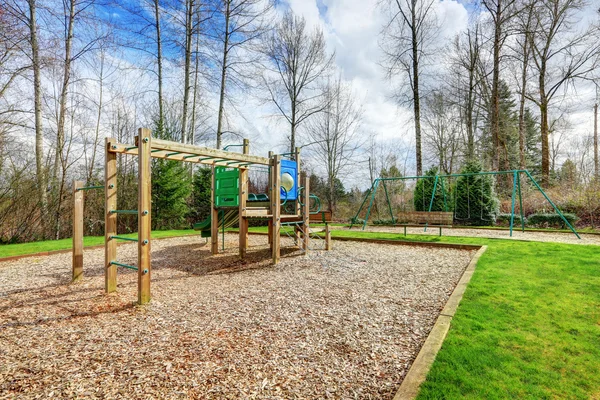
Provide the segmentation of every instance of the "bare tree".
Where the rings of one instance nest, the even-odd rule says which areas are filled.
[[[360,138],[359,126],[362,114],[362,110],[355,103],[351,87],[343,83],[341,76],[334,80],[327,82],[325,90],[326,108],[314,118],[308,122],[308,136],[315,144],[312,148],[316,159],[325,166],[327,177],[326,183],[328,188],[327,197],[329,209],[335,211],[337,202],[336,183],[344,173],[349,172],[349,167],[356,164],[355,155],[363,144]]]
[[[458,105],[461,119],[465,146],[464,155],[467,160],[474,160],[476,153],[476,136],[479,120],[480,110],[478,104],[481,100],[480,90],[481,82],[481,76],[480,72],[482,39],[480,22],[476,21],[473,25],[468,27],[464,33],[456,37],[452,44],[450,59],[450,75],[448,80],[450,84],[449,93],[453,98],[453,103]]]
[[[439,91],[434,92],[426,98],[426,107],[423,115],[425,124],[424,135],[425,142],[431,150],[440,170],[447,174],[453,173],[457,164],[460,147],[460,118],[459,114],[443,93],[446,90],[442,89]]]
[[[530,37],[531,54],[533,62],[533,67],[538,76],[538,84],[535,92],[528,96],[539,108],[541,120],[542,158],[542,184],[548,186],[551,167],[549,136],[549,112],[552,105],[552,101],[561,88],[573,84],[575,80],[584,79],[591,79],[600,64],[600,43],[597,26],[591,25],[580,28],[578,14],[585,8],[586,4],[583,0],[542,0],[536,2],[533,17],[533,33]]]
[[[508,36],[507,29],[508,22],[515,16],[516,12],[514,5],[516,0],[484,0],[483,5],[491,15],[494,29],[493,46],[493,65],[491,95],[490,124],[494,156],[492,160],[492,166],[495,171],[501,168],[507,170],[509,162],[508,157],[505,157],[501,167],[500,155],[503,154],[502,149],[506,147],[505,138],[500,133],[500,66],[502,49]]]
[[[422,175],[421,106],[420,108],[421,94],[420,78],[423,72],[423,65],[428,57],[432,55],[433,42],[437,35],[435,15],[433,8],[435,0],[388,0],[384,3],[389,7],[389,19],[384,30],[384,40],[382,44],[384,52],[384,64],[389,78],[396,76],[399,72],[405,74],[409,82],[411,91],[408,97],[413,106],[415,130],[416,158],[417,175]]]
[[[252,77],[251,72],[259,60],[258,54],[255,44],[270,28],[271,19],[269,15],[272,4],[263,0],[218,0],[217,5],[217,17],[213,19],[216,23],[213,37],[218,47],[214,57],[219,66],[220,71],[219,90],[219,100],[216,139],[216,147],[221,148],[222,142],[225,102],[230,91],[235,88],[245,91]]]
[[[272,35],[267,38],[265,52],[270,61],[271,67],[263,77],[265,87],[269,94],[268,100],[274,104],[279,112],[290,124],[289,149],[292,154],[296,146],[296,138],[298,127],[306,120],[315,114],[323,111],[327,104],[319,86],[320,80],[328,73],[333,61],[334,55],[327,55],[325,40],[322,31],[317,28],[312,32],[307,31],[305,18],[296,16],[288,10],[276,27]]]
[[[596,180],[600,180],[600,165],[598,153],[598,103],[594,103],[594,131],[593,135],[594,165],[594,176]]]

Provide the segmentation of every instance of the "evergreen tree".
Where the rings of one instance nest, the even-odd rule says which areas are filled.
[[[444,183],[444,186],[439,178],[436,186],[435,181],[435,177],[438,173],[438,167],[431,167],[424,175],[432,178],[424,178],[418,179],[415,188],[413,200],[414,207],[416,211],[428,211],[431,203],[431,211],[451,211],[451,204],[448,189]],[[431,201],[434,185],[436,188],[432,204]]]
[[[152,177],[152,229],[170,229],[186,227],[185,218],[189,213],[188,199],[192,191],[192,187],[189,170],[183,162],[171,160],[157,159],[152,159]],[[160,123],[156,121],[154,133],[155,137],[163,136],[164,139],[171,140],[176,137],[173,131],[167,127],[163,126],[161,131]]]
[[[189,216],[192,221],[197,222],[205,219],[210,216],[211,196],[211,187],[212,173],[211,168],[199,167],[194,175],[192,186],[192,193]]]
[[[499,210],[499,202],[493,188],[493,175],[470,175],[468,176],[462,176],[458,178],[454,188],[455,212],[455,219],[464,225],[474,225],[478,226],[489,225],[493,225]],[[471,173],[478,173],[482,171],[481,163],[475,161],[468,161],[460,172],[464,174]]]
[[[525,109],[524,117],[525,125],[525,153],[526,167],[534,177],[541,179],[541,160],[542,156],[541,149],[541,136],[538,123],[536,119],[532,114],[529,109]]]

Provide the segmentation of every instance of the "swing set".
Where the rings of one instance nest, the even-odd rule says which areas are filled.
[[[457,216],[457,196],[454,196],[454,212],[449,212],[445,192],[445,183],[449,178],[488,176],[512,176],[512,189],[510,223],[510,237],[513,233],[517,197],[518,195],[521,230],[525,232],[525,224],[521,188],[521,174],[525,175],[533,185],[545,198],[569,229],[580,239],[579,235],[560,210],[544,191],[528,170],[509,170],[505,171],[487,171],[472,173],[442,174],[438,175],[378,178],[373,181],[364,198],[355,216],[351,219],[350,230],[357,222],[360,214],[369,200],[367,211],[361,228],[365,229],[375,201],[377,191],[381,185],[384,190],[387,206],[393,226],[404,226],[405,232],[407,226],[413,226],[424,227],[425,233],[428,226],[438,227],[441,231],[441,227],[452,227],[452,221],[466,218]],[[396,218],[394,214],[388,191],[387,184],[396,181],[417,180],[422,179],[434,179],[433,188],[427,211],[401,212]],[[434,200],[439,184],[443,194],[444,211],[433,211]],[[471,205],[469,181],[467,178],[467,219],[471,217]],[[482,187],[481,192],[482,200],[484,191],[483,186],[484,180],[480,179]],[[481,219],[484,219],[483,207],[481,207]],[[423,209],[425,209],[425,196],[423,196]],[[407,220],[415,224],[407,223]],[[423,185],[423,192],[426,186]]]

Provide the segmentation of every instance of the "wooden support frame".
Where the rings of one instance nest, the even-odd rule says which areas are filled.
[[[280,189],[281,159],[281,155],[276,155],[272,158],[271,177],[272,184],[271,189],[271,203],[272,225],[272,260],[273,264],[277,264],[280,259],[280,234],[281,222],[280,218],[281,210],[281,194]]]
[[[110,293],[116,291],[117,283],[117,266],[110,263],[116,260],[117,248],[117,241],[111,237],[117,234],[117,214],[109,212],[117,208],[117,164],[116,153],[110,151],[116,139],[108,137],[105,141],[105,292]]]
[[[73,181],[73,230],[72,239],[73,243],[72,260],[72,281],[74,282],[83,279],[83,223],[84,201],[84,192],[78,189],[82,188],[84,183],[81,181]]]
[[[244,216],[247,204],[248,194],[248,168],[240,168],[239,179],[239,254],[241,259],[244,259],[246,255],[248,244],[248,219]],[[244,138],[243,145],[243,154],[249,154],[249,140]]]
[[[139,146],[138,163],[138,258],[138,303],[141,305],[148,303],[151,299],[151,202],[151,130],[140,127],[138,139]]]
[[[272,219],[268,219],[268,242],[271,252],[273,249],[273,223]],[[272,171],[270,171],[268,175],[268,188],[269,198],[272,198]],[[272,151],[269,151],[268,154],[269,159],[272,159],[274,154]],[[272,214],[272,210],[270,206],[269,207],[269,213]]]
[[[297,165],[297,169],[296,184],[299,189],[301,181],[301,159],[300,148],[296,146],[295,151],[295,158]],[[301,229],[298,225],[294,225],[294,242],[298,247],[300,243],[301,233]],[[294,207],[296,215],[301,215],[302,209],[300,198],[300,192],[297,190],[298,196],[295,201]]]
[[[329,251],[332,250],[331,238],[331,234],[330,227],[328,223],[326,223],[325,226],[325,250]]]
[[[218,210],[216,207],[215,196],[216,190],[215,167],[213,164],[212,168],[211,187],[211,253],[214,255],[218,254],[218,247],[219,242],[218,240],[219,216]]]
[[[305,172],[303,175],[304,188],[303,191],[304,201],[302,217],[303,219],[303,228],[304,232],[303,239],[303,249],[307,255],[309,250],[310,232],[310,179]]]

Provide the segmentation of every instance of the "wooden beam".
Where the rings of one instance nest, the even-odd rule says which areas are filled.
[[[73,230],[72,239],[73,243],[72,262],[72,281],[77,281],[83,278],[83,227],[84,195],[83,191],[77,189],[83,187],[83,181],[73,181]]]
[[[152,142],[150,129],[140,128],[138,132],[139,146],[138,169],[138,262],[138,303],[141,305],[148,303],[151,299],[151,142]]]
[[[330,227],[328,223],[326,223],[325,228],[325,250],[329,251],[330,250],[332,249],[331,240],[331,234]]]
[[[109,212],[117,208],[117,154],[110,151],[112,144],[117,141],[113,138],[106,138],[105,143],[105,210],[105,262],[104,266],[105,270],[105,292],[110,293],[116,291],[117,283],[117,266],[112,264],[111,261],[116,261],[117,245],[117,240],[110,238],[117,234],[117,214]]]
[[[167,142],[179,146],[191,146],[200,149],[205,149],[217,151],[224,154],[217,155],[193,152],[186,152],[180,151],[176,152],[170,149],[158,149],[154,148],[151,154],[152,158],[157,158],[185,162],[189,162],[198,164],[222,166],[232,168],[242,168],[254,164],[266,165],[262,161],[268,161],[268,158],[231,152],[224,151],[208,148],[183,144],[174,142]],[[133,145],[120,143],[113,141],[108,149],[112,153],[116,153],[132,155],[138,155],[138,148]],[[255,161],[250,161],[246,159],[239,159],[250,157]],[[153,139],[153,143],[159,140]],[[262,162],[254,162],[257,160]]]
[[[273,221],[271,217],[268,222],[268,241],[270,248],[271,252],[273,249]],[[269,196],[270,200],[272,197],[272,171],[269,171],[268,178],[268,189],[267,189]],[[269,159],[271,160],[274,154],[273,151],[269,151],[268,154]],[[266,214],[271,214],[272,216],[271,202],[269,205],[269,209]]]
[[[191,155],[197,155],[213,157],[230,161],[238,161],[264,165],[269,165],[269,159],[264,157],[257,156],[226,151],[212,148],[204,147],[157,139],[152,140],[152,149],[170,150],[168,151],[184,153],[180,156]]]
[[[218,254],[218,248],[219,220],[218,211],[215,200],[216,191],[215,166],[212,167],[211,188],[211,253],[214,255]]]
[[[297,165],[297,176],[295,177],[296,181],[296,185],[297,189],[300,187],[301,179],[301,159],[300,148],[296,146],[295,151],[295,158]],[[300,240],[300,235],[301,229],[298,225],[294,225],[294,237],[295,245],[299,246]],[[294,202],[295,215],[301,215],[301,205],[299,199],[300,192],[297,190],[297,194],[298,196]]]
[[[242,259],[244,259],[246,255],[248,244],[248,219],[243,215],[247,204],[248,194],[248,168],[241,168],[239,172],[239,254]],[[243,145],[243,154],[249,154],[249,140],[244,138]]]
[[[281,205],[280,187],[281,155],[275,155],[272,159],[272,165],[271,170],[272,174],[271,200],[272,222],[272,260],[273,264],[277,264],[280,259],[280,233],[281,223],[280,219]]]
[[[303,247],[305,251],[305,254],[308,254],[309,249],[310,229],[310,179],[305,172],[303,174],[303,181],[304,185],[303,193],[304,197],[303,216],[304,221],[303,224],[304,235],[303,236]]]

